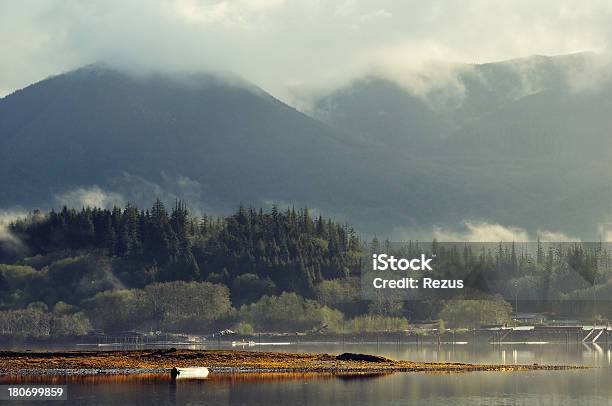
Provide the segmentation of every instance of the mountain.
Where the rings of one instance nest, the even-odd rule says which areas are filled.
[[[556,125],[553,119],[568,118],[565,114],[555,118],[558,109],[582,106],[587,110],[606,99],[610,92],[610,82],[612,78],[607,61],[589,52],[552,57],[534,56],[500,62],[475,65],[438,63],[432,66],[429,72],[407,73],[404,78],[397,75],[370,75],[355,80],[347,85],[316,98],[310,113],[341,132],[362,138],[383,140],[394,146],[409,143],[413,146],[433,146],[457,133],[474,131],[487,123],[497,127],[500,121],[505,123],[527,113],[541,117],[540,126],[549,127]],[[500,141],[496,135],[504,132],[493,128],[482,128],[489,133],[488,140]],[[591,111],[596,118],[603,118],[600,110]],[[521,127],[520,131],[512,131],[515,137],[525,133]],[[593,124],[593,116],[584,118]],[[565,103],[576,103],[564,107]]]
[[[612,87],[596,56],[587,54],[552,57],[539,56],[482,65],[448,65],[442,71],[447,73],[437,81],[438,71],[429,72],[429,88],[416,91],[400,80],[370,75],[320,97],[307,116],[241,78],[211,74],[127,73],[105,65],[92,65],[40,81],[0,100],[0,170],[3,175],[0,207],[44,208],[57,205],[105,204],[128,201],[145,205],[157,196],[163,199],[185,198],[193,208],[216,214],[228,213],[240,203],[266,207],[272,204],[306,206],[352,224],[366,234],[423,237],[436,225],[453,228],[470,219],[523,227],[533,233],[539,230],[553,230],[588,239],[594,238],[599,225],[612,220],[612,194],[610,168]]]
[[[431,88],[426,91],[410,88],[410,81],[382,76],[369,76],[317,98],[310,113],[349,138],[356,138],[386,145],[389,153],[410,162],[415,155],[428,157],[427,161],[437,168],[452,168],[455,180],[471,191],[465,200],[460,200],[450,191],[432,199],[455,199],[457,211],[467,219],[479,219],[521,226],[533,231],[540,229],[566,230],[586,238],[595,238],[598,227],[612,218],[612,194],[609,158],[612,148],[612,84],[609,65],[602,57],[587,53],[551,57],[537,56],[481,65],[447,65],[440,80],[436,82],[436,73],[431,73]]]
[[[251,84],[237,78],[198,74],[192,75],[153,74],[133,76],[105,66],[93,65],[41,81],[0,100],[0,170],[4,175],[4,186],[0,191],[0,201],[3,206],[19,205],[28,207],[46,202],[54,203],[53,199],[76,188],[96,185],[105,190],[117,192],[132,200],[147,200],[153,193],[183,196],[190,200],[202,199],[207,205],[219,209],[235,207],[239,202],[264,201],[309,201],[313,195],[328,196],[334,191],[334,177],[341,175],[347,162],[360,156],[342,142],[323,124],[295,110]]]
[[[93,65],[43,80],[0,100],[0,170],[4,175],[4,186],[0,191],[0,207],[46,207],[53,205],[106,204],[120,200],[143,204],[158,196],[170,200],[177,196],[210,213],[226,213],[240,203],[267,206],[273,204],[307,206],[355,224],[367,232],[384,232],[399,224],[413,226],[429,221],[435,214],[424,201],[455,188],[452,169],[434,167],[421,159],[399,160],[389,159],[386,148],[359,140],[350,140],[329,126],[294,109],[242,79],[211,75],[163,74],[131,75],[102,65]],[[454,215],[447,205],[442,205],[437,217],[443,220]],[[464,193],[457,188],[455,196]]]

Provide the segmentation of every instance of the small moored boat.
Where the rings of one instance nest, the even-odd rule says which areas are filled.
[[[204,379],[208,377],[209,373],[209,369],[205,367],[195,367],[177,368],[175,367],[171,369],[170,374],[172,379]]]

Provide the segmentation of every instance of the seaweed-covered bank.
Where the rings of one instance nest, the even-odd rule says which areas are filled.
[[[500,365],[453,363],[435,363],[404,361],[399,361],[372,355],[346,353],[338,355],[311,353],[291,353],[221,350],[177,350],[173,348],[165,350],[113,351],[28,352],[0,352],[0,375],[60,375],[118,373],[165,372],[172,368],[207,367],[214,373],[241,372],[246,373],[261,372],[292,373],[297,372],[336,373],[431,372],[509,371],[579,369],[586,368],[581,366],[541,365]]]

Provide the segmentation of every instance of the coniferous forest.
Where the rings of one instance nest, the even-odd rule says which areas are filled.
[[[410,243],[397,250],[396,254],[411,257],[427,250],[436,255],[437,266],[444,274],[492,274],[508,289],[502,295],[482,295],[466,305],[434,298],[420,301],[363,300],[360,289],[361,260],[363,252],[395,252],[390,244],[375,238],[366,244],[351,227],[302,209],[272,207],[267,211],[241,206],[229,217],[216,217],[191,214],[185,203],[178,201],[169,209],[158,199],[150,209],[141,209],[129,204],[123,208],[104,209],[92,208],[52,210],[48,213],[34,212],[10,224],[7,238],[0,246],[0,337],[42,338],[84,335],[94,330],[113,331],[135,330],[208,333],[228,328],[244,334],[266,331],[318,331],[339,332],[399,331],[409,328],[411,321],[440,320],[450,327],[458,328],[509,322],[517,304],[509,299],[520,290],[522,311],[546,312],[555,307],[557,317],[608,318],[606,301],[612,288],[609,252],[601,247],[587,249],[580,245],[548,246],[538,243],[535,253],[523,252],[513,244],[478,250],[466,245],[462,248],[434,243],[426,246]],[[567,282],[576,274],[583,285]],[[600,297],[600,306],[593,306],[591,297]]]
[[[347,226],[321,217],[312,217],[307,209],[282,211],[274,206],[269,212],[241,207],[232,215],[224,218],[191,216],[184,202],[177,201],[169,211],[159,199],[149,210],[142,210],[130,205],[110,210],[95,208],[53,210],[46,214],[35,212],[11,224],[9,232],[18,243],[2,247],[0,271],[0,307],[14,312],[5,316],[21,317],[29,325],[26,312],[43,309],[52,315],[58,312],[64,317],[78,315],[74,322],[88,320],[78,334],[92,327],[114,330],[134,329],[140,327],[175,329],[204,329],[216,327],[215,320],[222,327],[237,317],[230,311],[244,305],[243,313],[257,317],[255,303],[265,295],[267,300],[291,302],[277,305],[280,313],[294,306],[297,313],[313,313],[288,318],[287,329],[305,329],[323,323],[328,314],[337,319],[340,313],[315,302],[317,287],[324,280],[350,281],[351,288],[358,273],[360,242],[355,232]],[[161,310],[150,302],[165,296],[167,309]],[[267,322],[267,328],[281,328],[284,324]],[[7,322],[3,331],[18,329]],[[252,329],[252,324],[242,323],[243,328]]]
[[[52,211],[42,219],[39,213],[12,224],[11,231],[28,247],[29,255],[42,256],[64,251],[86,251],[117,260],[121,270],[118,275],[123,283],[132,287],[140,287],[155,282],[176,281],[212,281],[228,284],[241,274],[253,274],[272,283],[281,291],[294,291],[306,296],[313,296],[315,283],[322,280],[348,277],[355,273],[356,255],[360,249],[360,242],[354,231],[345,226],[320,217],[313,219],[307,209],[299,210],[291,209],[281,212],[275,207],[268,213],[250,208],[240,207],[235,214],[225,218],[191,217],[185,204],[179,201],[169,212],[159,200],[148,210],[141,210],[128,204],[124,209],[115,208],[111,210],[88,208],[77,210],[64,208],[61,212]]]

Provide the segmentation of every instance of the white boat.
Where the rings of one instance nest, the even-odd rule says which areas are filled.
[[[175,379],[204,379],[208,377],[209,373],[209,369],[205,367],[190,367],[186,368],[178,368],[178,374]]]

